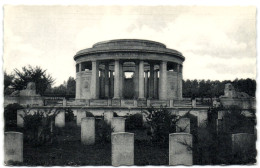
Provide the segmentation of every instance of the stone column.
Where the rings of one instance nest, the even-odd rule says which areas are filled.
[[[16,162],[23,162],[23,133],[17,132],[5,132],[4,137],[4,163],[7,165],[9,165],[8,161],[9,162],[11,161]]]
[[[179,69],[179,64],[177,64],[177,82],[176,80],[177,86],[177,98],[178,100],[180,96],[179,91],[179,73],[180,67]]]
[[[81,119],[86,117],[86,113],[85,110],[81,109],[78,109],[77,112],[77,117],[76,115],[77,119],[76,122],[77,122],[77,126],[80,127],[81,125]]]
[[[190,119],[188,118],[181,118],[177,121],[176,126],[176,133],[179,132],[191,133],[190,132]]]
[[[82,63],[79,63],[79,72],[83,71],[82,70]]]
[[[59,128],[65,127],[65,110],[60,110],[58,114],[56,115],[55,120],[55,126],[57,127],[61,127]]]
[[[110,74],[110,98],[113,98],[114,90],[114,79],[113,72],[111,69]]]
[[[154,97],[154,64],[152,63],[150,63],[150,72],[149,87],[149,99],[155,98]]]
[[[135,98],[138,98],[139,94],[139,62],[136,61],[135,64],[135,69],[134,82],[135,94]]]
[[[156,70],[154,74],[154,98],[156,98],[157,100],[158,96],[158,70]]]
[[[113,132],[125,132],[125,118],[121,117],[114,117],[112,120],[111,127],[113,130]]]
[[[144,99],[144,62],[142,59],[139,63],[139,97],[137,98],[141,99]]]
[[[112,98],[116,99],[119,99],[120,97],[120,65],[119,60],[115,60],[114,73],[114,97]]]
[[[104,81],[105,79],[104,83],[105,81],[105,98],[109,98],[109,64],[107,61],[105,64],[104,77]]]
[[[148,96],[148,71],[145,71],[144,84],[144,97],[147,98]]]
[[[192,145],[192,135],[187,133],[173,133],[169,135],[169,165],[174,165],[172,166],[179,165],[184,165],[189,166],[193,164]]]
[[[134,134],[132,133],[125,133],[119,132],[121,133],[112,133],[111,141],[112,147],[112,166],[130,166],[134,165]]]
[[[159,99],[162,100],[166,100],[167,98],[167,63],[166,61],[162,61],[160,65],[160,70],[159,85]]]
[[[98,99],[99,97],[99,63],[96,61],[92,61],[92,69],[91,84],[91,98],[94,99]]]
[[[113,118],[113,112],[111,111],[107,111],[105,112],[104,113],[104,120],[107,124],[111,124],[111,122]]]
[[[100,71],[100,98],[104,98],[105,96],[105,72],[102,68]]]
[[[123,98],[123,91],[124,87],[123,89],[124,78],[123,65],[123,64],[120,60],[119,64],[119,68],[120,76],[119,74],[120,82],[120,98]]]
[[[85,117],[87,118],[82,118],[81,123],[81,143],[85,145],[91,145],[95,143],[95,118],[93,117]]]

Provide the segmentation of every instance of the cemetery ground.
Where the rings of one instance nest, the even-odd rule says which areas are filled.
[[[57,135],[56,136],[56,140],[52,143],[36,146],[35,146],[28,142],[24,142],[24,162],[20,165],[29,166],[45,166],[70,165],[74,166],[79,165],[111,165],[111,142],[102,142],[102,140],[96,138],[96,143],[93,145],[82,145],[80,137],[81,132],[81,128],[76,126],[76,121],[71,121],[63,128],[56,128]],[[164,146],[160,146],[149,143],[149,139],[146,135],[146,130],[142,129],[138,129],[134,130],[125,130],[135,134],[134,153],[135,158],[134,159],[135,165],[168,165],[168,144]],[[14,130],[18,131],[17,128],[9,128],[14,131]]]
[[[165,109],[154,111],[152,119],[156,129],[155,133],[150,131],[150,127],[139,121],[143,121],[142,115],[140,114],[130,120],[131,116],[126,117],[125,124],[125,132],[134,133],[134,165],[169,165],[169,139],[169,134],[177,132],[183,132],[188,131],[192,137],[192,146],[185,144],[179,144],[186,146],[187,150],[192,152],[192,165],[199,165],[240,164],[251,164],[255,163],[255,147],[250,147],[250,151],[246,150],[247,153],[232,153],[231,134],[233,139],[242,137],[242,146],[247,146],[248,140],[247,136],[254,136],[254,120],[248,120],[238,112],[238,109],[231,110],[230,114],[224,115],[222,120],[218,119],[218,110],[214,109],[208,112],[208,118],[202,126],[198,126],[198,121],[196,117],[188,113],[183,118],[189,119],[189,130],[184,130],[188,127],[182,124],[183,129],[177,129],[176,125],[178,122],[172,123],[172,119],[177,119]],[[5,132],[13,131],[22,132],[24,136],[23,144],[23,163],[8,163],[11,165],[36,166],[61,166],[65,165],[69,166],[84,165],[112,165],[111,132],[112,134],[111,126],[107,124],[102,116],[95,117],[95,143],[91,145],[83,145],[81,137],[81,127],[77,124],[75,116],[70,112],[65,114],[65,127],[61,128],[52,126],[51,122],[45,123],[46,129],[42,119],[38,120],[37,114],[27,116],[23,128],[17,127],[15,120],[9,120],[9,123],[6,122]],[[93,114],[86,112],[86,117],[93,117]],[[222,121],[221,128],[217,126],[218,121]],[[16,113],[10,118],[16,118]],[[40,132],[45,136],[40,136]],[[167,126],[173,126],[172,129]],[[239,133],[248,133],[243,135]],[[238,123],[234,118],[238,119]],[[113,117],[120,117],[113,115]]]

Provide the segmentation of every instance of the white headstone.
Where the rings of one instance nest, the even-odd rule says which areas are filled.
[[[112,111],[108,111],[104,113],[104,119],[106,123],[111,124],[111,121],[113,117],[113,112]]]
[[[190,119],[188,118],[181,118],[177,121],[176,126],[176,132],[181,132],[190,133]]]
[[[77,119],[77,126],[80,127],[81,125],[81,119],[86,117],[86,113],[85,110],[81,109],[78,109],[77,112],[77,117],[76,115]]]
[[[61,127],[59,128],[65,127],[65,112],[66,111],[63,110],[59,111],[55,118],[55,126],[57,127]]]
[[[125,118],[121,117],[116,117],[112,118],[111,128],[113,129],[113,132],[125,132]]]
[[[256,152],[256,141],[255,136],[254,134],[242,133],[238,133],[236,134],[232,134],[232,152],[234,156],[236,156],[237,159],[240,159],[244,161],[248,160],[249,161],[255,158]]]
[[[112,166],[123,166],[121,165],[129,166],[134,165],[134,134],[132,133],[123,132],[120,132],[116,133],[112,133],[111,141],[112,145]]]
[[[191,165],[193,164],[192,145],[192,135],[187,133],[173,133],[169,135],[169,165]]]
[[[81,125],[81,143],[85,145],[91,145],[95,143],[95,118],[93,117],[85,117],[87,118],[82,118]]]
[[[4,139],[4,161],[8,166],[8,162],[12,161],[15,162],[23,162],[23,134],[19,132],[5,132]]]

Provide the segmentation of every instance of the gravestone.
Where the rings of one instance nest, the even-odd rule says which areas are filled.
[[[169,135],[169,165],[191,165],[193,164],[192,145],[192,135],[187,133],[173,133]]]
[[[178,122],[177,120],[176,127],[176,132],[181,132],[190,133],[190,119],[188,118],[180,118]]]
[[[125,132],[124,133],[120,132],[116,133],[112,133],[111,141],[112,145],[112,166],[124,166],[122,165],[129,166],[134,165],[134,134]]]
[[[65,127],[65,112],[66,111],[63,110],[59,111],[59,112],[55,117],[55,126],[60,128]]]
[[[23,134],[19,132],[5,132],[4,139],[4,163],[8,165],[10,161],[17,162],[23,162]]]
[[[121,117],[116,117],[112,118],[111,128],[113,129],[113,132],[125,132],[125,118]]]
[[[87,118],[82,118],[81,125],[81,143],[85,145],[91,145],[95,143],[95,118],[93,117],[85,117]]]
[[[113,112],[112,111],[108,111],[104,113],[104,119],[106,123],[111,124],[111,120],[113,119]]]
[[[255,159],[256,155],[256,141],[255,136],[254,134],[242,133],[238,133],[236,134],[232,134],[232,153],[234,158],[238,159],[239,162],[248,163]]]
[[[78,109],[77,112],[77,117],[76,115],[77,119],[77,126],[80,127],[81,125],[81,119],[86,117],[86,113],[85,110],[81,109]]]

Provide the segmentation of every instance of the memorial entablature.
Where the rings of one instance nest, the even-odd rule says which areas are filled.
[[[92,48],[84,49],[76,53],[74,59],[76,62],[76,99],[134,99],[143,100],[148,99],[153,100],[182,100],[182,72],[184,57],[180,52],[167,48],[164,44],[152,41],[132,39],[121,39],[101,42],[94,44]]]

